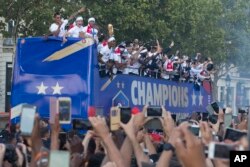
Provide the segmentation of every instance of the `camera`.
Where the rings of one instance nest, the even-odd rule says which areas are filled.
[[[238,113],[244,114],[245,112],[246,114],[246,110],[244,110],[240,108],[238,109]]]

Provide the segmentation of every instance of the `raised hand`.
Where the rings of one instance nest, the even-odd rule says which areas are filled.
[[[172,41],[169,47],[170,48],[172,48],[174,45],[174,41]]]
[[[76,135],[75,134],[71,140],[69,140],[71,154],[76,153],[82,154],[84,149],[82,143],[81,139]]]
[[[82,13],[86,11],[86,7],[83,7],[79,9],[78,12],[78,13]]]
[[[105,118],[97,117],[89,117],[89,120],[94,129],[94,131],[98,137],[99,136],[102,140],[103,139],[108,136],[109,136],[109,128],[108,128],[106,123]]]
[[[184,123],[180,125],[180,127],[175,130],[180,132],[179,138],[178,136],[176,139],[175,146],[177,155],[179,160],[182,162],[183,166],[190,167],[205,167],[206,165],[204,152],[203,147],[201,140],[196,137],[192,134],[188,128],[189,127],[188,123]]]
[[[136,131],[140,131],[139,130],[144,124],[146,117],[145,119],[145,114],[147,111],[148,105],[145,105],[143,108],[142,112],[135,115],[134,118],[134,124]]]
[[[133,114],[130,120],[127,124],[120,123],[121,126],[124,130],[127,135],[131,141],[137,140],[136,139],[136,134],[135,136],[136,132],[136,131],[134,127],[135,126],[134,123],[135,116]]]
[[[173,120],[170,112],[166,111],[167,110],[163,107],[162,106],[163,116],[163,120],[161,117],[160,120],[161,122],[166,136],[169,137],[171,134],[175,126],[175,124],[174,120]]]
[[[207,122],[202,122],[200,123],[200,127],[202,142],[205,144],[210,144],[208,143],[212,142],[213,138],[212,132],[210,127],[209,126]]]

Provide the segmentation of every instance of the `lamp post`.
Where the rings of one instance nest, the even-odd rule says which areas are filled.
[[[230,89],[231,79],[229,74],[228,73],[225,80],[227,89],[227,93],[226,100],[227,98],[226,102],[227,100],[227,106],[229,106],[229,97]]]

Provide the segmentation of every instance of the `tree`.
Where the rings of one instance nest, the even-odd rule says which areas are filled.
[[[49,0],[51,1],[43,0],[0,0],[1,7],[0,10],[0,15],[5,18],[5,22],[14,21],[14,26],[12,32],[7,32],[3,29],[5,25],[1,21],[0,28],[1,32],[6,36],[11,36],[15,38],[19,36],[40,36],[48,32],[49,25],[52,23],[53,15],[56,11],[60,11],[66,19],[71,13],[78,10],[81,6],[81,2],[80,4],[78,0],[73,1],[61,0]]]

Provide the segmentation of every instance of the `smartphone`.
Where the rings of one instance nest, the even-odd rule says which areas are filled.
[[[246,113],[246,111],[242,109],[239,108],[238,110],[238,114],[239,113],[243,114]]]
[[[55,122],[55,118],[56,114],[58,111],[58,102],[56,97],[50,97],[50,113],[49,122],[52,124],[56,123]]]
[[[162,117],[162,108],[160,107],[148,107],[147,110],[147,112],[145,112],[145,117]]]
[[[176,114],[171,114],[171,116],[174,121],[175,123],[176,121]]]
[[[100,116],[103,117],[104,115],[104,108],[100,106],[95,107],[96,109],[96,116]]]
[[[226,128],[226,131],[224,136],[224,140],[228,139],[232,141],[237,141],[243,137],[243,136],[247,136],[247,134],[248,133],[244,132],[230,128]]]
[[[121,117],[120,114],[120,109],[117,107],[111,107],[110,114],[110,127],[111,131],[115,131],[119,129],[120,127],[120,121]]]
[[[201,136],[200,131],[200,127],[197,125],[191,125],[190,127],[189,125],[189,130],[194,134],[192,135],[199,136],[197,137]]]
[[[231,144],[217,143],[211,142],[208,147],[208,158],[213,159],[222,159],[226,160],[230,158],[230,151],[239,150],[239,151],[244,149],[240,146],[233,145]]]
[[[70,153],[67,151],[52,151],[50,152],[49,163],[49,167],[55,167],[55,165],[56,163],[56,166],[63,167],[69,167],[70,163]]]
[[[210,115],[206,112],[203,112],[202,115],[202,121],[208,121],[208,116]]]
[[[21,117],[20,126],[21,131],[22,135],[26,136],[30,136],[32,132],[35,120],[36,108],[36,106],[35,106],[24,104],[22,107]]]
[[[87,120],[77,119],[73,119],[72,122],[74,131],[75,130],[90,130],[92,127],[89,121]]]
[[[129,121],[131,117],[131,108],[129,107],[120,107],[121,122],[125,124],[127,124]]]
[[[212,104],[211,102],[211,105],[215,113],[216,112],[218,115],[219,111],[219,106],[217,102],[213,102]]]
[[[59,116],[59,120],[60,124],[70,124],[71,122],[71,98],[67,97],[59,97],[58,100],[58,104]]]
[[[213,124],[216,124],[218,120],[218,115],[216,115],[212,114],[214,115],[209,115],[208,120],[210,122]]]
[[[214,113],[214,111],[210,103],[207,107],[206,105],[206,111],[210,114],[208,115],[213,115]]]
[[[235,124],[239,124],[240,122],[238,115],[233,115],[233,119]]]
[[[231,113],[227,113],[225,114],[224,115],[224,127],[226,128],[230,127],[230,126],[232,122],[232,114]]]

